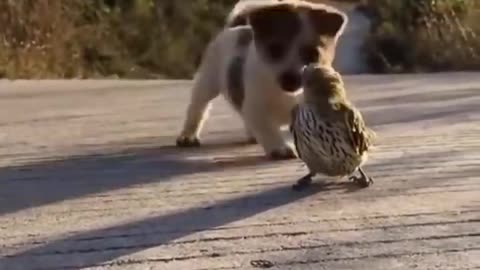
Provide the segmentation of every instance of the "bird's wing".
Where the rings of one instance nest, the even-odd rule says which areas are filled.
[[[367,128],[361,115],[359,111],[354,108],[348,106],[344,106],[345,110],[345,119],[346,125],[350,139],[350,142],[354,150],[359,154],[361,154],[368,150],[372,144],[375,134],[373,131]]]

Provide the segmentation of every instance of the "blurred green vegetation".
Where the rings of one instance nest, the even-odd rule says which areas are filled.
[[[15,78],[95,78],[111,76],[125,78],[191,78],[199,62],[207,43],[224,24],[226,16],[237,0],[191,0],[187,1],[169,0],[1,0],[0,8],[0,77]],[[365,0],[365,8],[375,21],[371,34],[365,45],[370,65],[375,72],[399,72],[480,69],[480,17],[478,0]]]
[[[16,0],[1,0],[0,8],[0,77],[17,78],[85,78],[111,76],[134,78],[148,78],[162,76],[173,78],[187,78],[191,77],[210,38],[224,25],[225,17],[236,2],[232,0],[213,1],[205,0],[184,1],[172,0]]]
[[[370,66],[374,72],[419,72],[467,70],[480,70],[480,1],[474,0],[367,0],[366,10],[374,20],[374,25],[369,38],[364,46],[368,56]]]

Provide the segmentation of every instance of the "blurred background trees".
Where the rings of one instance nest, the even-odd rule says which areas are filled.
[[[17,78],[92,78],[110,76],[126,78],[191,78],[197,66],[205,46],[223,25],[226,16],[237,0],[61,0],[0,0],[0,77]],[[375,72],[393,72],[480,69],[479,50],[480,15],[478,11],[479,0],[362,0],[364,9],[375,22],[371,35],[365,43],[365,51],[368,55],[370,65]]]
[[[174,78],[189,78],[194,71],[206,44],[215,32],[223,26],[226,15],[236,1],[232,0],[213,1],[203,0],[181,1],[171,0],[0,0],[0,77],[19,78],[34,78],[55,77],[78,78],[107,76],[112,75],[122,77],[143,77],[162,76]]]
[[[364,6],[365,10],[374,21],[373,27],[370,37],[366,42],[365,49],[369,57],[369,65],[374,72],[415,72],[455,70],[480,70],[480,1],[474,0],[368,0]]]

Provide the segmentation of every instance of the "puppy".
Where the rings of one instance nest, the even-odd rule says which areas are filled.
[[[191,98],[187,111],[183,129],[176,142],[179,147],[200,146],[199,134],[208,115],[212,100],[221,93],[243,119],[249,141],[258,142],[271,159],[289,159],[297,157],[280,131],[290,123],[290,111],[302,97],[301,76],[302,67],[313,62],[331,66],[335,53],[336,44],[347,23],[346,14],[330,6],[297,0],[251,0],[238,2],[228,17],[225,28],[210,42],[204,54],[198,70],[195,75]]]

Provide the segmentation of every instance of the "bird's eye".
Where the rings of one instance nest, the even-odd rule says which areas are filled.
[[[301,59],[303,64],[308,64],[317,62],[319,57],[319,52],[317,48],[317,47],[310,45],[306,45],[301,47],[299,53],[300,59]]]

